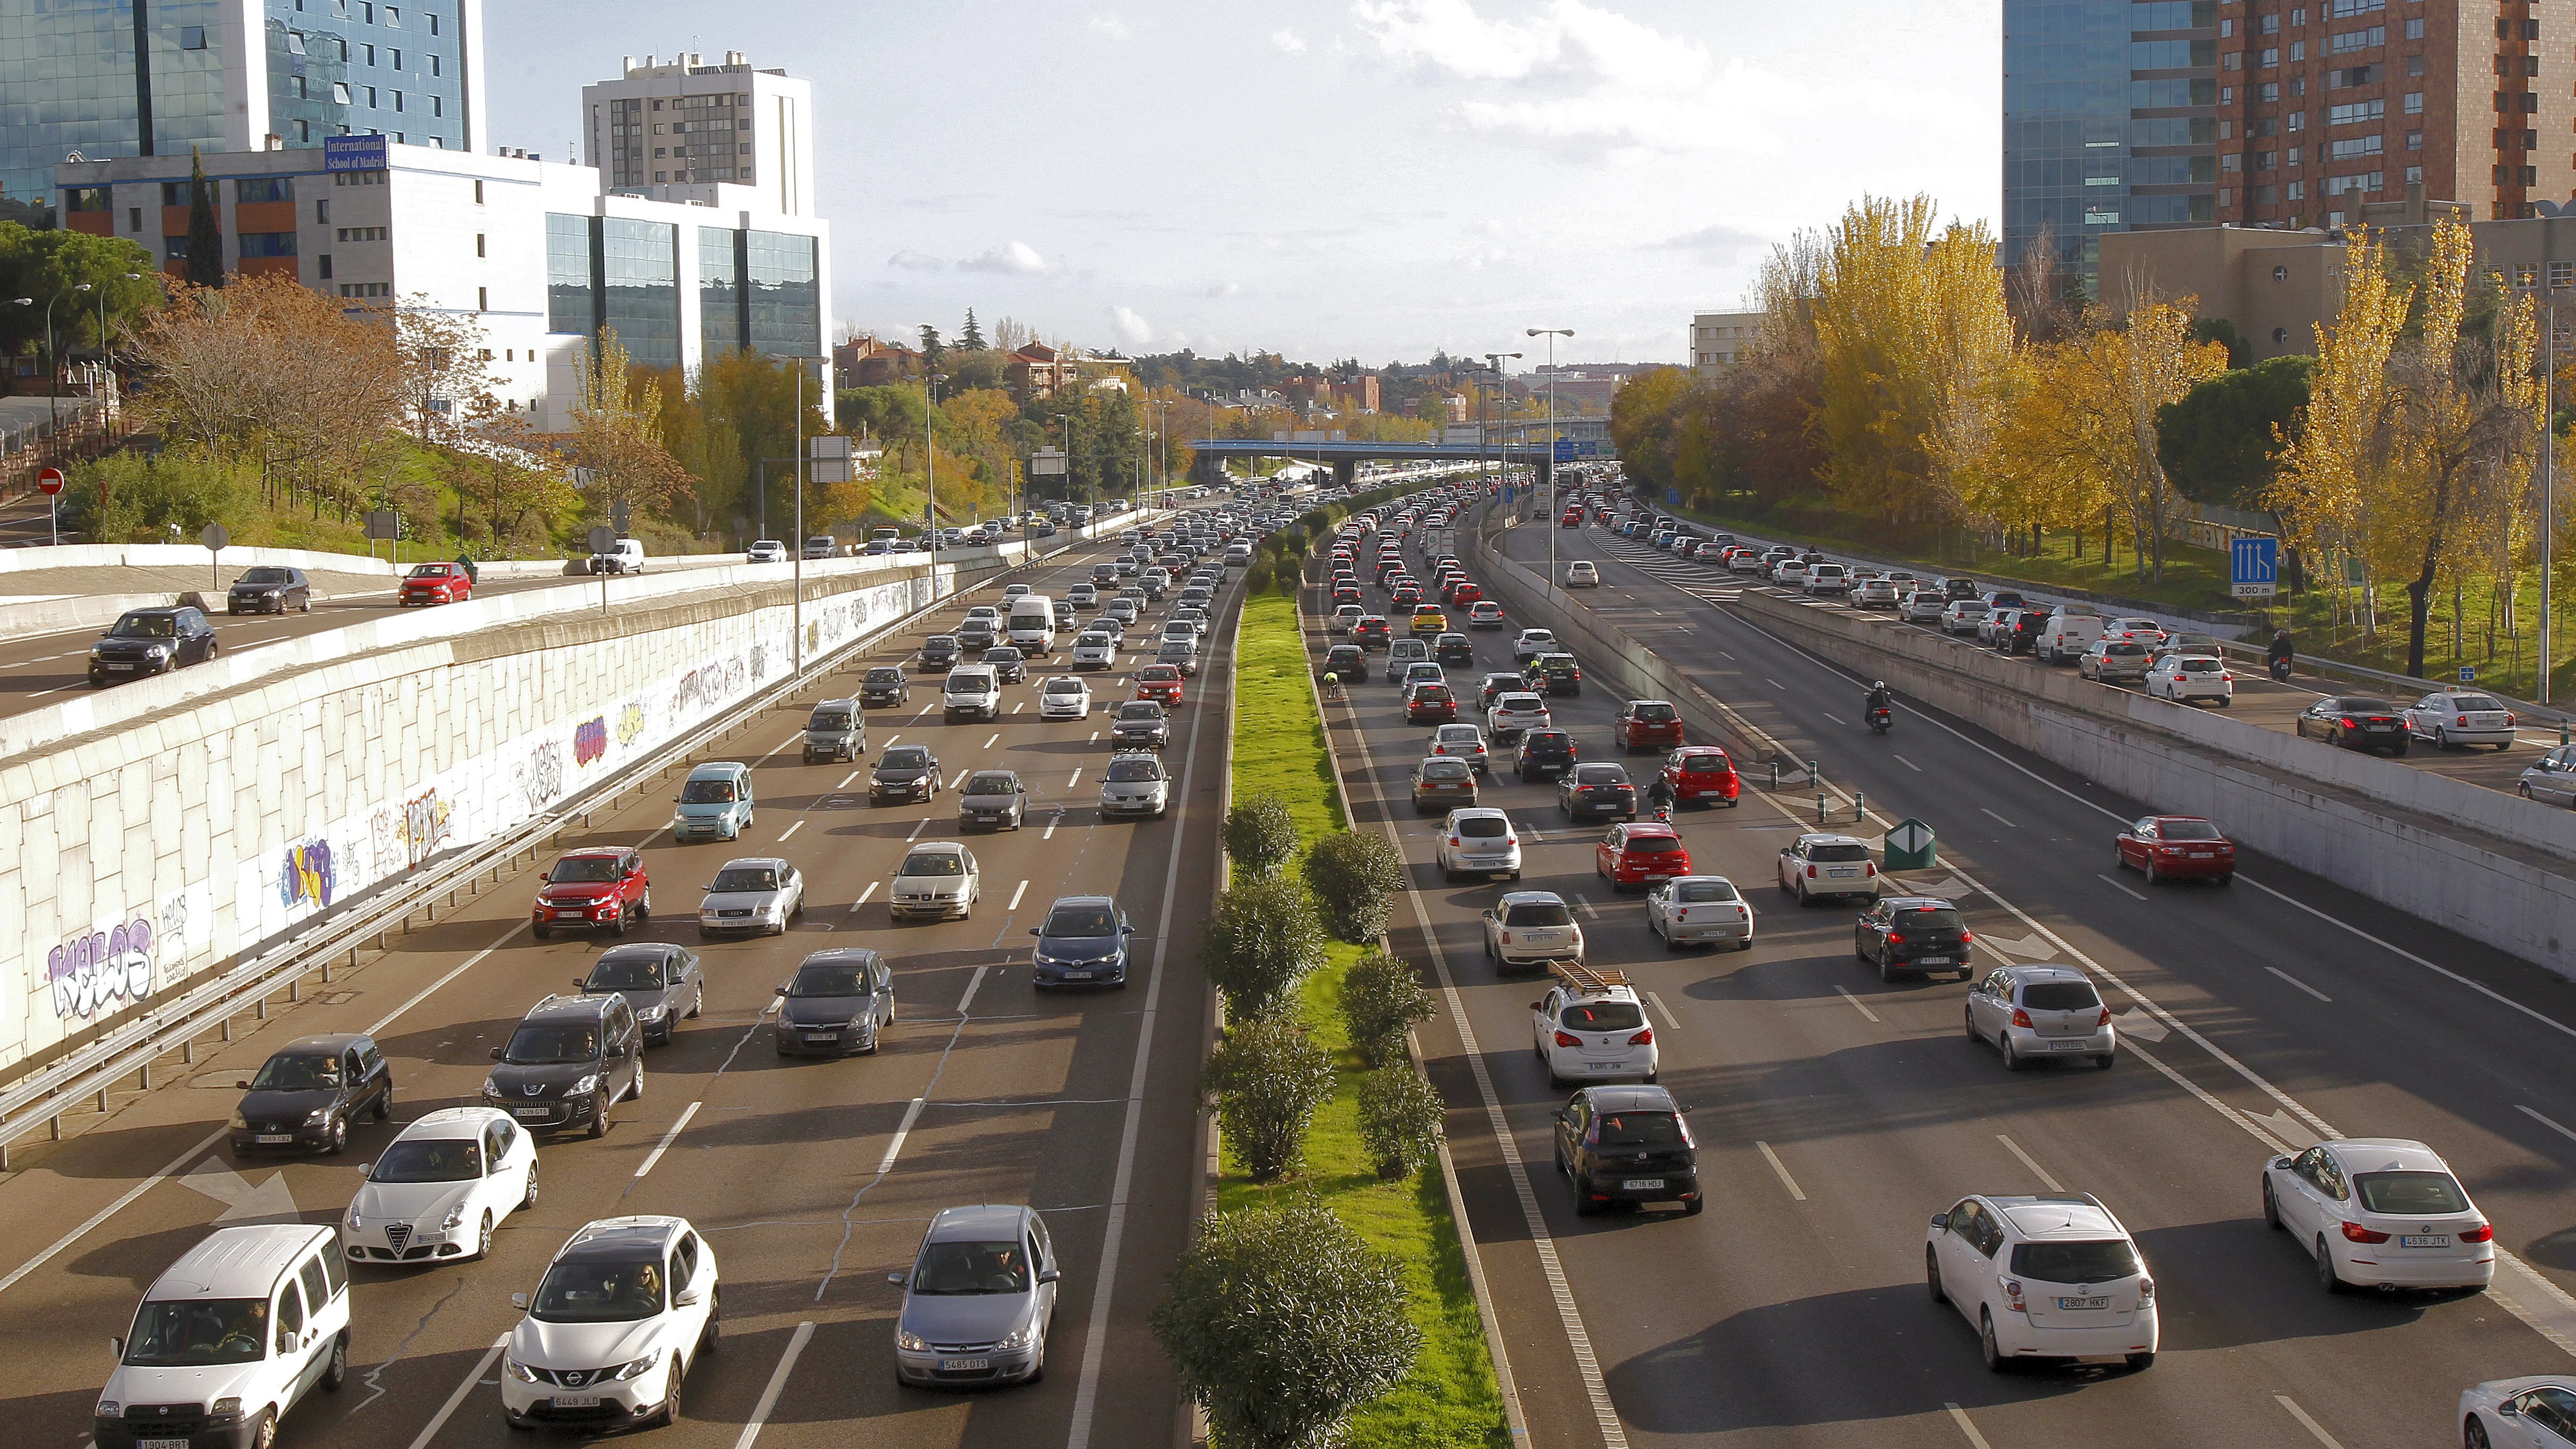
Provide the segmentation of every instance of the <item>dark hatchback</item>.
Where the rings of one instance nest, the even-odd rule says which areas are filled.
[[[898,666],[875,666],[868,669],[862,680],[859,696],[862,707],[890,707],[909,703],[909,684]]]
[[[2395,757],[2408,753],[2409,735],[2395,708],[2388,700],[2358,696],[2323,698],[2295,718],[2296,734],[2355,749],[2386,752]]]
[[[1531,687],[1549,695],[1581,695],[1582,673],[1573,655],[1565,653],[1546,653],[1532,659],[1524,666],[1524,675]]]
[[[269,1148],[306,1148],[336,1154],[345,1148],[349,1123],[363,1113],[383,1122],[391,1113],[393,1089],[390,1069],[373,1039],[361,1034],[331,1034],[295,1039],[272,1055],[254,1078],[236,1083],[245,1092],[229,1125],[229,1143],[237,1153]]]
[[[869,787],[871,804],[891,800],[934,799],[939,783],[939,763],[930,750],[919,746],[896,746],[889,749],[872,769]]]
[[[624,997],[651,1045],[671,1043],[679,1021],[698,1016],[703,1008],[704,979],[698,954],[672,943],[645,942],[616,945],[598,955],[586,976],[571,983],[576,991],[588,995],[615,994]]]
[[[214,659],[219,649],[213,628],[201,611],[193,607],[179,606],[128,610],[90,647],[86,676],[93,689],[123,679],[163,673]]]
[[[921,673],[944,673],[955,665],[961,657],[962,651],[957,637],[948,635],[935,635],[924,640],[918,657],[917,668]]]
[[[1579,822],[1588,817],[1614,815],[1634,820],[1637,810],[1637,790],[1623,766],[1613,763],[1577,765],[1560,779],[1558,789],[1559,803],[1573,821]]]
[[[1127,980],[1127,938],[1134,930],[1113,898],[1104,896],[1062,897],[1052,904],[1043,925],[1029,929],[1037,941],[1032,958],[1033,986],[1041,988],[1068,985],[1125,987]]]
[[[1882,981],[1893,981],[1900,973],[1951,974],[1964,981],[1974,973],[1970,954],[1973,935],[1953,902],[1939,897],[1884,897],[1858,918],[1855,928],[1855,957],[1876,965]]]
[[[1579,1092],[1556,1114],[1554,1155],[1558,1170],[1572,1180],[1577,1215],[1594,1215],[1617,1203],[1679,1202],[1687,1214],[1700,1214],[1704,1203],[1698,1188],[1695,1141],[1683,1118],[1687,1110],[1661,1086],[1592,1087]]]
[[[1346,683],[1366,682],[1369,668],[1365,653],[1360,647],[1352,645],[1335,645],[1329,650],[1319,675],[1324,680],[1338,679]]]
[[[1024,653],[1017,647],[1004,645],[990,648],[984,654],[981,662],[994,668],[998,680],[1003,683],[1025,683],[1028,676]]]
[[[882,1030],[894,1017],[894,990],[889,967],[878,951],[861,948],[836,948],[812,953],[802,962],[794,976],[780,987],[781,1013],[774,1035],[777,1054],[837,1056],[877,1052]]]
[[[1999,631],[1995,640],[1998,651],[2008,654],[2018,654],[2030,651],[2045,628],[2049,615],[2039,610],[2025,607],[2020,609],[2009,629]]]
[[[288,567],[261,566],[250,569],[231,585],[226,600],[227,614],[260,613],[282,614],[292,609],[309,613],[312,607],[312,590],[309,578],[302,570]]]
[[[1169,742],[1169,719],[1161,704],[1151,701],[1130,701],[1118,705],[1112,720],[1110,736],[1113,749],[1164,749]]]
[[[1474,663],[1474,640],[1464,633],[1442,633],[1436,636],[1433,648],[1435,660],[1445,665],[1454,664],[1464,665]]]
[[[1514,756],[1514,770],[1522,783],[1532,783],[1542,779],[1560,778],[1575,768],[1579,758],[1579,750],[1572,735],[1562,730],[1535,730],[1524,732]]]

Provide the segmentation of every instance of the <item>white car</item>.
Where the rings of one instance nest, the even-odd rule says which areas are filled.
[[[1496,905],[1481,914],[1485,956],[1504,967],[1584,960],[1585,939],[1563,899],[1553,892],[1532,891],[1506,893]]]
[[[1925,1245],[1925,1278],[1933,1299],[1953,1305],[1978,1331],[1982,1360],[1991,1371],[2004,1372],[2017,1358],[2122,1358],[2132,1370],[2150,1366],[2159,1348],[2160,1327],[2152,1277],[2130,1234],[2114,1215],[2090,1194],[1970,1196],[1931,1218]]]
[[[1978,633],[1980,625],[1992,610],[1980,600],[1967,599],[1949,602],[1939,616],[1939,629],[1945,634]]]
[[[1081,634],[1076,641],[1072,657],[1072,667],[1087,669],[1107,669],[1115,666],[1118,650],[1118,640],[1108,632],[1093,630]]]
[[[1813,595],[1839,594],[1848,596],[1852,588],[1852,578],[1842,565],[1830,563],[1817,563],[1809,566],[1802,586],[1807,593]]]
[[[1066,600],[1078,608],[1091,609],[1098,607],[1099,599],[1097,587],[1089,582],[1071,586],[1067,591]]]
[[[2182,703],[2206,699],[2223,708],[2231,706],[2233,693],[2233,676],[2222,660],[2210,656],[2176,653],[2167,655],[2150,666],[2143,683],[2144,690],[2151,696]]]
[[[1039,694],[1040,718],[1046,720],[1081,719],[1091,713],[1092,697],[1087,683],[1078,677],[1065,675],[1048,678],[1041,686]],[[1081,660],[1077,651],[1077,664]]]
[[[560,1425],[593,1429],[640,1424],[674,1425],[680,1420],[682,1384],[689,1368],[718,1339],[720,1281],[714,1250],[685,1218],[634,1215],[595,1221],[581,1228],[556,1252],[534,1294],[513,1294],[512,1304],[526,1313],[508,1338],[501,1379],[504,1415],[513,1427]]]
[[[337,1392],[348,1378],[351,1292],[328,1224],[280,1223],[219,1227],[198,1240],[148,1287],[125,1336],[115,1341],[119,1360],[96,1399],[96,1417],[121,1422],[95,1439],[125,1445],[222,1443],[274,1444],[280,1419],[315,1391]]]
[[[489,1256],[495,1227],[514,1211],[534,1206],[538,1196],[538,1164],[535,1140],[500,1109],[473,1106],[435,1109],[412,1122],[377,1156],[343,1218],[341,1241],[350,1262],[425,1264]]]
[[[888,903],[891,916],[897,920],[919,917],[942,919],[950,917],[969,918],[980,895],[980,870],[974,855],[962,844],[951,842],[923,842],[912,845],[890,883]]]
[[[1766,572],[1767,566],[1759,553],[1747,548],[1739,548],[1728,561],[1729,572],[1755,574]]]
[[[1944,626],[1949,601],[1942,592],[1926,589],[1916,589],[1905,595],[1898,606],[1899,616],[1911,623]]]
[[[1651,886],[1645,896],[1647,924],[1671,951],[1695,944],[1717,944],[1741,951],[1750,949],[1754,939],[1754,919],[1750,905],[1728,877],[1717,875],[1685,875]]]
[[[1533,1007],[1533,1047],[1546,1065],[1551,1087],[1560,1089],[1571,1083],[1629,1079],[1656,1082],[1659,1068],[1659,1049],[1639,998],[1617,973],[1592,973],[1578,968],[1560,972],[1560,980]]]
[[[2260,1189],[2266,1223],[2287,1232],[2314,1257],[2318,1282],[2329,1294],[2350,1286],[2417,1289],[2486,1288],[2493,1282],[2495,1267],[2494,1231],[2441,1157],[2420,1141],[2386,1138],[2348,1138],[2316,1144],[2295,1155],[2266,1159]]]
[[[2146,646],[2152,654],[2160,649],[2170,638],[2168,631],[2154,618],[2131,616],[2110,618],[2104,622],[2103,637],[2122,639]]]
[[[1980,644],[1992,644],[1997,642],[1999,634],[2011,631],[2023,611],[2017,606],[1994,607],[1990,606],[1977,623],[1976,630]]]
[[[1541,654],[1563,652],[1552,631],[1544,628],[1529,628],[1522,631],[1513,642],[1512,653],[1515,663],[1523,664]]]
[[[1575,560],[1567,565],[1564,582],[1567,587],[1600,587],[1600,576],[1596,564],[1589,560]]]
[[[1115,754],[1104,772],[1100,795],[1100,809],[1103,816],[1141,814],[1161,819],[1169,809],[1170,779],[1160,759],[1151,753],[1136,752]]]
[[[1780,850],[1777,863],[1779,889],[1795,896],[1802,907],[1814,900],[1839,895],[1875,898],[1879,887],[1878,872],[1865,843],[1845,834],[1809,833],[1800,835]]]
[[[1366,616],[1361,605],[1349,604],[1336,608],[1328,623],[1329,631],[1335,634],[1348,635],[1359,619]]]
[[[2410,737],[2431,741],[2440,749],[2472,745],[2490,745],[2501,752],[2514,743],[2517,717],[2494,697],[2471,691],[2439,691],[2425,695],[2401,714]]]
[[[1453,882],[1463,875],[1481,874],[1490,878],[1520,880],[1524,861],[1517,833],[1504,810],[1485,806],[1452,810],[1442,824],[1435,846],[1435,861],[1445,881]]]
[[[2116,1058],[2117,1042],[2112,1013],[2081,969],[2056,963],[1997,967],[1968,992],[1964,1014],[1966,1031],[1971,1040],[1995,1044],[2008,1071],[2019,1071],[2038,1059],[2086,1057],[2099,1069],[2109,1070]]]
[[[1488,715],[1488,726],[1497,741],[1509,739],[1527,730],[1552,728],[1552,716],[1544,696],[1534,693],[1512,692],[1498,695]]]
[[[2576,1375],[2538,1375],[2488,1381],[2461,1391],[2457,1413],[2465,1449],[2497,1449],[2501,1446],[2543,1446],[2547,1449],[2576,1444]]]
[[[746,551],[746,563],[771,563],[787,561],[787,553],[783,541],[766,539],[753,542]]]
[[[1772,569],[1771,581],[1782,586],[1803,589],[1807,581],[1809,566],[1800,559],[1793,558],[1782,561]]]
[[[1436,727],[1425,753],[1429,757],[1457,758],[1467,761],[1480,777],[1488,772],[1489,751],[1482,730],[1473,724],[1449,724]]]

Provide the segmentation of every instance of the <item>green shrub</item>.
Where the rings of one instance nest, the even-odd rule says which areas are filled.
[[[1392,1180],[1409,1177],[1435,1158],[1443,1132],[1446,1107],[1436,1090],[1408,1061],[1399,1061],[1371,1073],[1361,1083],[1358,1101],[1360,1134],[1381,1177]]]
[[[1273,874],[1296,853],[1299,842],[1294,817],[1285,800],[1273,791],[1263,791],[1235,803],[1225,818],[1222,835],[1231,858],[1255,875]]]
[[[1304,1133],[1315,1111],[1332,1096],[1336,1077],[1330,1055],[1311,1041],[1301,1023],[1279,1016],[1232,1024],[1205,1065],[1201,1080],[1202,1094],[1216,1097],[1219,1123],[1236,1156],[1254,1181],[1273,1181],[1299,1161]]]
[[[1300,982],[1324,963],[1325,940],[1310,895],[1302,882],[1284,874],[1256,875],[1232,885],[1217,896],[1203,939],[1200,963],[1209,980],[1223,993],[1230,1018],[1241,1020],[1270,1016],[1293,1004]]]
[[[1378,1067],[1408,1059],[1404,1044],[1409,1028],[1434,1016],[1434,1002],[1421,985],[1413,966],[1388,952],[1373,951],[1348,968],[1341,985],[1341,1008],[1350,1042],[1368,1066]]]
[[[1358,943],[1371,942],[1386,929],[1394,896],[1404,885],[1403,860],[1393,844],[1377,832],[1340,831],[1321,839],[1309,850],[1302,870],[1324,913],[1328,927],[1342,940]]]

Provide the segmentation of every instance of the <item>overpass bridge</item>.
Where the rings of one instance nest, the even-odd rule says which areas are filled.
[[[1193,482],[1212,484],[1222,481],[1217,469],[1228,459],[1278,458],[1332,465],[1337,485],[1350,486],[1356,478],[1356,465],[1361,461],[1450,462],[1464,466],[1492,462],[1535,466],[1543,485],[1551,481],[1554,464],[1608,456],[1606,441],[1567,438],[1550,448],[1544,441],[1498,442],[1482,446],[1444,443],[1286,441],[1267,439],[1203,439],[1190,442],[1197,457],[1192,469]]]

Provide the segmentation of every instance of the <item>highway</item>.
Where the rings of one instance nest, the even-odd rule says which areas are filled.
[[[604,812],[565,843],[640,845],[657,885],[652,922],[628,938],[691,943],[707,963],[705,1014],[649,1055],[646,1095],[621,1107],[606,1138],[545,1143],[538,1205],[503,1221],[491,1260],[408,1272],[356,1267],[351,1382],[288,1416],[285,1444],[436,1449],[523,1443],[502,1421],[495,1347],[517,1319],[508,1295],[532,1290],[551,1254],[585,1221],[634,1212],[686,1215],[715,1250],[723,1283],[722,1350],[691,1371],[683,1423],[652,1438],[665,1445],[784,1446],[1168,1443],[1178,1395],[1145,1322],[1199,1201],[1194,1089],[1208,1013],[1194,948],[1214,885],[1233,618],[1228,597],[1210,660],[1173,725],[1174,812],[1162,822],[1102,822],[1096,808],[1105,721],[1038,723],[1037,681],[1007,686],[999,722],[942,724],[936,675],[919,675],[910,705],[870,712],[868,761],[802,765],[801,726],[815,699],[851,693],[865,664],[908,661],[927,624],[847,662],[712,756],[752,762],[760,806],[741,843],[673,846],[667,833],[671,787]],[[537,872],[523,868],[319,994],[241,1025],[242,1037],[58,1147],[26,1152],[0,1186],[0,1215],[16,1226],[0,1275],[0,1351],[22,1367],[8,1409],[21,1442],[78,1444],[141,1289],[214,1224],[290,1212],[311,1223],[337,1220],[369,1159],[407,1121],[439,1105],[475,1101],[496,1047],[532,1003],[583,974],[603,941],[532,941],[525,919]],[[953,1396],[897,1387],[891,1341],[900,1292],[884,1275],[908,1267],[927,1219],[943,1205],[1025,1201],[1045,1214],[1066,1269],[1042,1384]],[[360,1125],[344,1157],[241,1160],[220,1143],[240,1079],[291,1038],[337,1029],[373,1031],[393,1063],[399,1098],[391,1125]],[[881,1055],[834,1060],[786,1059],[773,1050],[774,989],[810,950],[854,944],[890,954],[900,1018]],[[1059,895],[1113,893],[1138,925],[1130,987],[1039,998],[1028,981],[1029,930]],[[895,742],[932,745],[951,785],[974,767],[1016,768],[1034,796],[1024,830],[961,838],[949,789],[928,806],[869,805],[866,766]],[[769,853],[797,861],[810,881],[805,918],[782,937],[695,944],[697,890],[727,857]],[[982,901],[968,920],[893,926],[885,886],[911,840],[963,839],[981,861]],[[1072,552],[1018,577],[1060,593],[1112,545]],[[998,583],[941,609],[939,628],[999,593]],[[1126,675],[1090,675],[1105,713]]]
[[[1852,953],[1854,905],[1802,909],[1775,887],[1776,854],[1814,817],[1812,792],[1748,790],[1739,809],[1687,809],[1677,820],[1697,869],[1734,877],[1757,910],[1758,941],[1744,954],[1668,954],[1645,927],[1642,904],[1593,874],[1598,825],[1569,826],[1549,788],[1495,775],[1482,800],[1511,810],[1526,842],[1526,889],[1555,889],[1576,906],[1593,965],[1623,970],[1644,995],[1661,1047],[1661,1082],[1691,1105],[1709,1211],[1694,1218],[1656,1209],[1579,1220],[1551,1160],[1552,1091],[1530,1047],[1534,976],[1499,977],[1482,953],[1478,916],[1505,886],[1443,884],[1431,866],[1433,819],[1414,815],[1402,786],[1430,731],[1403,723],[1395,687],[1375,677],[1328,711],[1346,787],[1365,827],[1395,837],[1412,868],[1395,944],[1446,988],[1421,1043],[1451,1111],[1452,1146],[1535,1444],[1760,1444],[2000,1449],[2057,1444],[2420,1446],[2459,1442],[2450,1416],[2458,1389],[2489,1377],[2567,1369],[2576,1334],[2576,993],[2568,982],[2256,856],[2231,888],[2154,886],[2113,866],[2112,832],[2155,803],[2119,799],[1952,721],[1904,708],[1892,737],[1872,738],[1857,720],[1862,683],[1597,549],[1606,584],[1574,601],[1679,664],[1738,718],[1686,717],[1696,740],[1821,760],[1838,827],[1871,839],[1907,815],[1937,827],[1942,867],[1900,883],[1956,898],[1979,937],[1978,966],[2051,959],[2086,969],[2118,1014],[2124,1049],[2114,1068],[2012,1073],[1960,1031],[1964,984],[1882,981]],[[1966,1192],[2096,1193],[2135,1233],[2160,1287],[2163,1351],[2152,1367],[1981,1368],[1974,1328],[1923,1287],[1924,1223]],[[2497,1228],[2499,1281],[2489,1294],[2326,1296],[2304,1251],[2261,1221],[2256,1174],[2269,1155],[2331,1135],[2415,1137],[2442,1151]],[[1590,760],[1606,758],[1617,695],[1595,679],[1554,708]],[[1482,672],[1510,667],[1510,630],[1476,633],[1476,663],[1450,670],[1470,698]],[[1534,526],[1505,534],[1514,556],[1545,560],[1547,536]]]

